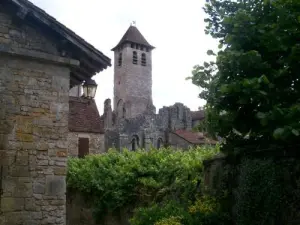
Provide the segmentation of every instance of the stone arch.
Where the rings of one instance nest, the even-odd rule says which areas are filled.
[[[164,142],[162,138],[160,136],[157,141],[157,149],[159,149],[164,146]]]
[[[140,145],[139,140],[140,142],[138,135],[133,135],[131,139],[130,145],[131,143],[131,149],[132,151],[136,151],[139,147]]]

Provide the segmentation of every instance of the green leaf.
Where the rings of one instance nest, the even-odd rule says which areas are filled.
[[[207,53],[207,55],[211,56],[209,55],[215,55],[213,51],[212,50],[208,50]]]
[[[275,139],[279,139],[282,138],[283,135],[285,130],[284,128],[276,128],[278,129],[274,130],[273,135]]]
[[[258,117],[256,118],[263,119],[266,117],[266,114],[261,112],[258,112],[256,116]]]
[[[294,129],[293,128],[292,132],[295,136],[299,136],[299,131]]]

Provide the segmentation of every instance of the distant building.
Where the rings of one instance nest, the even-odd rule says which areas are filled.
[[[112,50],[114,54],[114,107],[112,111],[111,100],[107,99],[104,104],[104,115],[103,115],[105,134],[105,149],[113,147],[118,149],[127,148],[133,150],[139,148],[143,148],[147,149],[151,146],[158,148],[165,146],[171,146],[179,148],[187,148],[191,146],[209,144],[215,144],[216,142],[208,139],[201,133],[192,132],[192,127],[196,126],[204,117],[204,111],[192,111],[181,103],[177,103],[169,107],[162,107],[157,115],[152,99],[152,50],[155,48],[147,41],[136,27],[131,25],[119,42]]]

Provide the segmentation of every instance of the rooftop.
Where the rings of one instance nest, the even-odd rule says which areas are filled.
[[[154,47],[148,43],[148,42],[137,28],[136,26],[130,25],[130,26],[123,36],[119,43],[111,50],[113,51],[121,45],[125,43],[134,43],[142,45],[149,48],[153,49]]]
[[[80,97],[71,97],[70,95],[69,100],[69,131],[74,132],[97,133],[104,133],[104,122],[101,118],[94,99],[87,99]]]
[[[14,12],[15,14],[22,22],[33,25],[38,30],[45,35],[50,36],[61,50],[61,57],[71,58],[80,61],[80,67],[72,68],[71,73],[70,85],[73,86],[81,83],[85,80],[87,80],[97,73],[111,65],[111,59],[106,56],[100,51],[62,24],[43,10],[36,6],[28,0],[3,0],[5,6],[10,12]]]

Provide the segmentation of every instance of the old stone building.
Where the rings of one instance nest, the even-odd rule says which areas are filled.
[[[87,81],[95,74],[110,66],[110,59],[46,13],[26,0],[0,0],[0,7],[0,135],[0,225],[37,225],[48,224],[65,225],[66,203],[66,183],[65,179],[68,150],[69,116],[69,88]],[[73,130],[69,137],[77,134],[78,138],[84,130]],[[74,100],[76,105],[71,106],[71,112],[81,104],[81,100]],[[99,131],[99,128],[92,127],[92,131]],[[101,126],[97,121],[97,125]]]
[[[169,107],[163,107],[156,115],[156,110],[152,100],[152,50],[154,49],[135,26],[131,25],[119,42],[112,50],[114,54],[114,109],[112,109],[111,100],[107,99],[104,103],[104,115],[103,115],[105,134],[105,145],[106,149],[113,147],[118,149],[127,148],[133,150],[140,148],[149,149],[151,146],[159,148],[163,146],[172,146],[176,148],[187,148],[191,146],[205,144],[214,144],[215,142],[206,138],[203,134],[192,132],[192,128],[205,117],[202,111],[197,111],[193,112],[181,103],[177,103]]]

